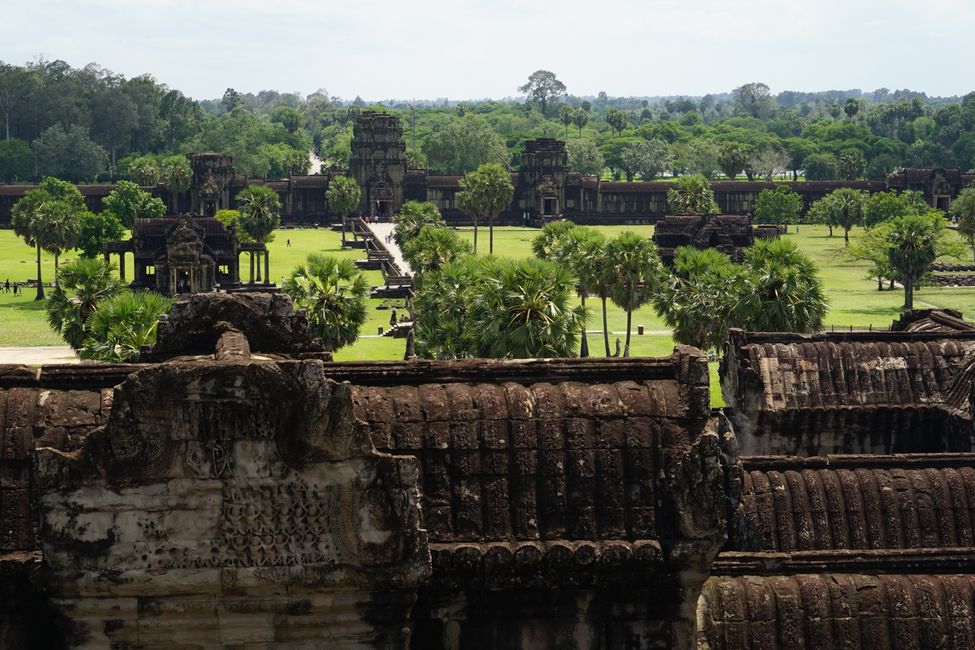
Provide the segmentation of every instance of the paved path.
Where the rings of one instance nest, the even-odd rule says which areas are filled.
[[[0,364],[19,364],[36,365],[47,364],[76,363],[80,361],[72,349],[68,346],[40,346],[36,347],[0,347]]]
[[[393,257],[396,264],[404,276],[412,276],[412,271],[410,265],[403,259],[402,252],[392,237],[395,226],[393,223],[369,223],[365,224],[380,241],[382,241]]]

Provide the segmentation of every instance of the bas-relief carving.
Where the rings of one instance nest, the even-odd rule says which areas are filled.
[[[275,364],[166,364],[140,371],[116,389],[112,417],[76,455],[41,449],[37,458],[45,552],[45,580],[66,618],[72,621],[74,645],[83,646],[90,640],[128,642],[145,627],[179,629],[180,617],[158,612],[138,612],[109,633],[107,624],[117,600],[155,598],[178,602],[205,596],[221,608],[225,599],[265,594],[249,605],[260,612],[283,607],[298,598],[333,591],[358,593],[356,608],[362,621],[369,622],[371,593],[378,589],[400,594],[403,621],[366,626],[343,640],[352,646],[403,633],[416,586],[429,574],[429,555],[420,525],[415,460],[376,454],[362,426],[353,420],[350,387],[325,379],[320,361]],[[272,638],[292,633],[310,642],[318,638],[314,629],[296,631],[285,622],[271,622]],[[309,605],[309,615],[327,615],[330,604]],[[324,628],[319,632],[341,646],[342,641]]]

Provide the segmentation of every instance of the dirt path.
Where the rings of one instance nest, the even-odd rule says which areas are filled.
[[[76,363],[81,362],[69,346],[39,346],[37,347],[0,347],[0,364],[25,364],[30,365]]]

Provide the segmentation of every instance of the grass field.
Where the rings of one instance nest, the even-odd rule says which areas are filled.
[[[875,283],[866,278],[866,264],[851,262],[844,258],[841,232],[830,239],[824,226],[803,226],[785,236],[795,241],[819,266],[831,307],[826,320],[827,328],[868,327],[886,329],[899,314],[903,297],[901,291],[877,291]],[[363,256],[362,250],[341,250],[339,234],[326,229],[281,230],[269,246],[271,278],[276,283],[313,252],[355,259]],[[0,346],[58,345],[63,341],[47,327],[43,303],[34,302],[34,293],[30,290],[17,298],[0,292]],[[353,346],[340,350],[336,355],[337,360],[401,359],[405,349],[404,339],[375,338],[379,326],[387,327],[390,311],[378,309],[382,301],[370,299],[367,322],[362,329],[363,337]],[[9,230],[0,230],[0,280],[24,281],[35,275],[35,253]],[[633,326],[643,325],[648,334],[639,336],[634,332],[631,348],[633,356],[656,356],[668,354],[673,348],[672,340],[660,318],[647,306],[634,313]],[[947,288],[925,287],[916,294],[917,306],[951,307],[970,315],[975,314],[975,288]],[[495,254],[518,259],[531,256],[531,240],[539,233],[537,229],[501,227],[495,229]],[[597,356],[603,354],[599,302],[590,300],[589,342],[592,353]],[[608,311],[611,349],[625,327],[625,312],[611,305]],[[600,228],[609,238],[624,230],[632,230],[644,236],[653,234],[650,226],[607,226]],[[53,258],[45,253],[42,257],[42,274],[46,281],[53,279]],[[479,248],[482,254],[488,250],[488,229],[484,227],[479,230]],[[366,274],[371,285],[382,284],[381,273],[373,271]],[[461,228],[457,231],[468,240],[473,238],[473,228]],[[132,259],[129,255],[127,277],[132,278]],[[862,231],[854,230],[850,235],[854,240]]]

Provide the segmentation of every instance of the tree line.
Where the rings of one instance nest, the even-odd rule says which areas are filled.
[[[910,90],[862,92],[858,90],[805,93],[786,91],[773,95],[765,83],[748,83],[731,92],[698,97],[644,98],[572,95],[554,73],[539,69],[519,89],[525,100],[367,104],[359,98],[348,103],[321,90],[306,96],[267,90],[253,95],[228,88],[221,98],[197,101],[144,75],[129,79],[93,64],[77,70],[64,62],[40,60],[21,66],[0,63],[0,182],[30,181],[51,175],[75,182],[126,179],[144,183],[168,179],[160,168],[169,156],[202,150],[230,153],[241,172],[255,178],[279,178],[309,172],[311,149],[329,165],[341,167],[348,163],[353,123],[363,109],[385,110],[402,117],[409,164],[439,173],[465,174],[488,162],[518,168],[524,141],[541,137],[567,139],[572,168],[583,173],[631,180],[700,174],[706,177],[768,179],[782,175],[813,180],[879,178],[900,167],[941,166],[967,169],[975,164],[975,92],[960,98],[932,98]],[[161,172],[154,174],[146,160],[154,161]]]

